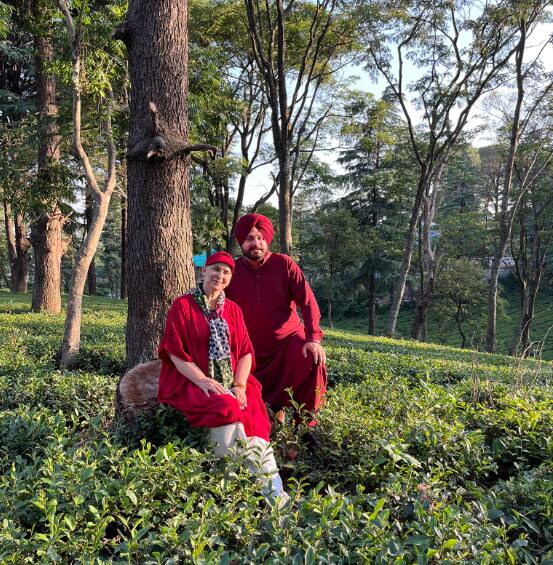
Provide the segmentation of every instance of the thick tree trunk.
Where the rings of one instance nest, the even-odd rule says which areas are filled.
[[[130,158],[128,164],[128,319],[126,332],[127,362],[129,367],[156,357],[158,345],[164,329],[166,314],[173,300],[194,284],[189,189],[189,158],[182,155],[163,159]],[[188,137],[187,110],[188,64],[187,2],[183,0],[169,0],[153,3],[147,0],[130,0],[126,23],[118,34],[123,36],[128,48],[130,77],[132,86],[129,132],[130,146],[142,139],[147,132],[152,130],[152,117],[148,107],[151,102],[156,104],[160,120],[186,144]]]
[[[38,312],[45,312],[55,314],[61,312],[61,274],[62,242],[62,230],[65,218],[59,209],[55,209],[50,215],[42,214],[31,226],[31,240],[34,251],[34,274],[32,304],[32,310]]]
[[[121,195],[121,247],[120,251],[121,255],[121,266],[120,289],[120,299],[127,299],[128,295],[127,286],[127,198]]]
[[[76,256],[68,298],[67,311],[60,366],[63,370],[75,366],[80,346],[80,342],[83,295],[89,269],[95,253],[107,215],[111,193],[98,197],[90,227],[82,244]]]
[[[34,250],[34,277],[32,303],[32,310],[58,314],[61,310],[61,285],[62,229],[65,219],[56,203],[49,211],[42,214],[31,226],[31,240]],[[56,85],[54,76],[46,73],[53,58],[53,49],[50,39],[39,31],[35,37],[37,105],[40,122],[38,157],[38,173],[44,183],[48,183],[48,171],[60,161],[60,138],[56,120],[58,112],[56,98]],[[33,0],[33,16],[38,21],[45,8],[45,3],[41,0]]]
[[[394,336],[407,278],[411,263],[418,222],[422,200],[428,180],[426,174],[421,174],[411,214],[410,222],[405,237],[405,244],[403,258],[398,280],[395,282],[393,300],[391,305],[385,332],[387,336],[392,337]]]
[[[376,275],[375,271],[371,269],[368,279],[368,335],[376,335]]]

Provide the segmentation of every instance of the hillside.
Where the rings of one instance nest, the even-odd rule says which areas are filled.
[[[536,344],[536,352],[542,359],[553,360],[553,294],[549,292],[543,292],[538,298],[536,306],[536,313],[531,330],[531,338]],[[504,308],[499,311],[497,333],[497,352],[507,354],[512,337],[519,318],[519,292],[503,290]],[[453,323],[447,323],[441,330],[431,314],[428,321],[428,329],[427,342],[459,347],[461,339]],[[400,313],[397,326],[397,337],[409,339],[414,315],[414,309],[403,309]],[[367,322],[365,318],[338,322],[335,324],[338,328],[362,334],[366,333]],[[480,328],[476,334],[467,333],[467,338],[472,347],[477,347],[484,339],[486,328],[484,319]],[[387,318],[387,310],[383,310],[379,315],[377,321],[377,333],[383,334]]]
[[[263,501],[258,487],[235,461],[225,466],[211,458],[204,433],[189,428],[179,414],[164,408],[129,427],[113,421],[113,402],[118,373],[123,370],[125,305],[105,299],[85,300],[82,370],[63,374],[55,369],[55,360],[63,329],[63,317],[29,314],[29,298],[0,293],[0,514],[0,562],[165,563],[553,563],[553,369],[552,364],[405,341],[371,338],[343,331],[327,331],[330,389],[315,432],[320,446],[306,445],[303,428],[273,430],[273,439],[294,503],[283,511]]]

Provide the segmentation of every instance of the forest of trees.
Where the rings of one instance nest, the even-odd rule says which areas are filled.
[[[67,318],[60,365],[67,367],[78,362],[82,294],[128,299],[127,353],[129,366],[154,356],[169,303],[193,284],[192,254],[222,249],[239,254],[232,230],[241,214],[257,210],[273,219],[278,233],[272,246],[296,259],[311,282],[329,327],[336,319],[365,318],[367,333],[376,334],[378,317],[386,319],[385,334],[394,336],[401,308],[413,310],[411,338],[425,341],[428,316],[455,327],[462,347],[476,344],[491,352],[495,351],[502,281],[507,279],[520,295],[519,320],[512,335],[510,353],[524,356],[532,352],[532,326],[537,298],[553,278],[553,74],[551,48],[551,1],[491,1],[482,3],[393,0],[163,0],[1,0],[0,5],[0,187],[5,228],[0,239],[0,284],[13,292],[32,293],[32,311],[60,313],[63,293],[67,294]],[[261,175],[267,180],[265,193],[255,191]]]

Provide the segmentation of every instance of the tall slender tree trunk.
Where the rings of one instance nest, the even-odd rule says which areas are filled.
[[[242,209],[246,184],[249,173],[245,172],[242,172],[239,181],[236,199],[233,212],[232,223],[230,227],[230,234],[226,251],[231,254],[234,254],[236,245],[236,240],[234,230]],[[247,150],[246,152],[246,158],[247,156]]]
[[[111,193],[100,198],[96,197],[95,213],[84,240],[77,253],[73,270],[67,306],[67,312],[60,364],[61,369],[67,369],[73,367],[76,363],[76,359],[80,346],[82,310],[82,300],[90,266],[100,238],[108,211]]]
[[[330,329],[333,329],[332,309],[332,301],[330,300],[329,299],[327,307],[327,311],[328,325]]]
[[[29,257],[28,253],[30,246],[30,242],[27,237],[26,228],[22,213],[17,213],[15,217],[15,222],[14,226],[15,230],[16,256],[13,274],[14,278],[12,282],[12,292],[26,293],[28,286]]]
[[[58,205],[54,203],[49,211],[43,213],[31,226],[31,240],[34,250],[34,275],[32,305],[32,310],[58,314],[61,310],[61,282],[62,230],[65,220]],[[58,132],[57,119],[56,83],[54,76],[48,73],[48,68],[53,58],[53,51],[51,40],[39,30],[35,36],[35,51],[37,106],[40,123],[38,158],[38,173],[44,183],[48,182],[49,171],[60,161],[60,144],[61,138]],[[34,19],[38,22],[45,8],[45,2],[41,0],[33,0],[32,6]]]
[[[97,276],[95,262],[95,256],[93,256],[88,270],[87,278],[87,282],[88,292],[89,296],[95,296],[97,293]],[[86,207],[85,211],[86,221],[86,226],[87,234],[89,230],[90,231],[93,219],[92,195],[88,195],[86,198]]]
[[[194,284],[189,188],[189,157],[179,154],[162,159],[130,158],[128,164],[128,317],[126,333],[127,361],[129,367],[156,357],[158,345],[164,329],[166,314],[173,300]],[[130,109],[129,144],[133,146],[153,129],[149,103],[154,102],[163,123],[186,144],[188,137],[187,108],[188,78],[187,0],[166,0],[160,3],[147,0],[130,0],[127,19],[117,35],[127,43],[132,94]]]
[[[411,264],[415,238],[422,200],[428,179],[426,174],[421,174],[412,210],[409,225],[405,237],[405,246],[399,276],[394,286],[394,293],[385,332],[387,336],[392,337],[395,333],[397,322],[406,284],[408,274]]]
[[[127,286],[127,198],[121,195],[121,249],[120,247],[121,260],[120,295],[120,299],[127,299],[128,295]]]
[[[292,255],[292,197],[291,174],[291,167],[289,149],[284,148],[279,159],[279,192],[278,196],[279,206],[279,244],[280,252],[287,255]]]
[[[495,351],[496,343],[497,305],[498,280],[501,261],[504,257],[511,231],[515,210],[509,212],[508,208],[512,185],[512,180],[516,156],[520,139],[521,127],[521,115],[524,96],[524,82],[523,61],[526,39],[526,24],[524,20],[520,24],[520,37],[516,53],[516,69],[517,97],[514,109],[513,120],[511,125],[509,154],[506,162],[504,179],[501,196],[499,219],[500,226],[498,244],[494,254],[490,271],[490,282],[488,292],[486,350],[491,353]]]
[[[10,270],[10,280],[9,287],[12,292],[16,292],[15,288],[16,272],[16,268],[15,264],[17,259],[17,252],[15,236],[15,229],[12,214],[11,205],[6,201],[3,202],[4,212],[4,219],[6,240]]]
[[[369,271],[368,282],[368,335],[376,335],[376,274],[373,268]]]

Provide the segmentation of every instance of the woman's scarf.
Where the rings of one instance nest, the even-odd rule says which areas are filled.
[[[224,310],[225,300],[225,294],[223,290],[218,297],[215,310],[210,310],[207,298],[203,291],[202,287],[199,286],[189,291],[193,298],[200,308],[209,326],[208,372],[208,376],[220,382],[226,388],[230,388],[234,379],[230,356],[230,334],[227,322],[222,316]]]

